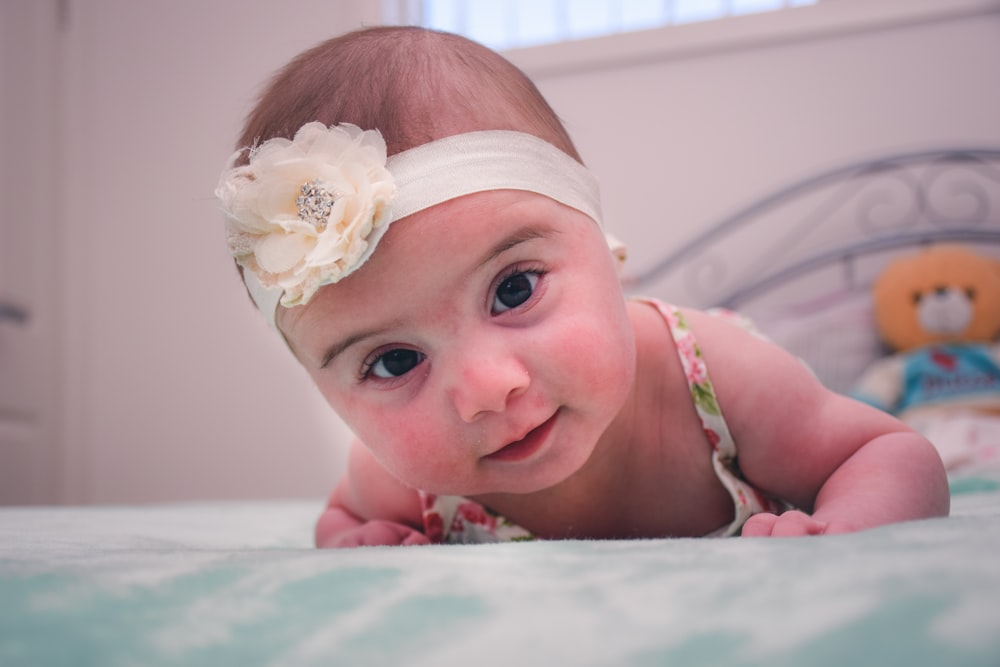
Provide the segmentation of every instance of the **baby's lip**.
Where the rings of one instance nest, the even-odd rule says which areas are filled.
[[[555,423],[558,411],[543,422],[530,430],[522,437],[509,443],[500,449],[486,456],[486,459],[495,461],[514,462],[526,459],[539,450],[547,439]]]

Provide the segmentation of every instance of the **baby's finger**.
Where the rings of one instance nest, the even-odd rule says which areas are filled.
[[[341,548],[348,548],[366,546],[393,546],[405,544],[407,539],[419,539],[412,536],[416,532],[410,527],[384,520],[377,520],[368,522],[353,529],[345,532],[336,537],[329,546]]]
[[[800,511],[789,511],[780,515],[775,523],[771,533],[772,537],[792,537],[810,535],[822,535],[827,525]]]
[[[774,525],[778,518],[777,515],[769,513],[762,513],[751,516],[745,523],[740,534],[744,537],[766,537],[771,535]]]
[[[413,529],[410,534],[404,538],[400,544],[404,546],[411,546],[426,545],[430,544],[430,540],[422,533]]]
[[[416,539],[413,534],[422,535],[408,526],[385,520],[376,520],[366,523],[363,527],[363,540],[362,545],[369,546],[391,546],[407,544],[409,539]]]

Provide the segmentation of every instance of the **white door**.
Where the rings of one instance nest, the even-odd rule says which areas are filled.
[[[56,43],[59,0],[36,1],[0,0],[0,201],[0,504],[50,503],[59,500],[55,418],[59,403],[53,290],[60,263],[54,247],[57,183],[53,114],[56,86]]]

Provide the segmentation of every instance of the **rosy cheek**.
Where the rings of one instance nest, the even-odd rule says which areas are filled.
[[[596,319],[590,322],[580,321],[569,336],[564,332],[558,332],[551,343],[550,347],[563,363],[562,368],[568,369],[567,373],[576,375],[573,381],[586,383],[593,382],[598,386],[609,379],[608,374],[618,374],[621,370],[621,358],[630,356],[630,341],[616,330],[607,326],[607,322]]]
[[[384,466],[405,482],[414,483],[412,476],[428,465],[434,455],[435,444],[440,438],[434,434],[435,423],[426,410],[402,409],[390,406],[372,405],[364,400],[346,400],[337,406],[339,412],[356,435]]]

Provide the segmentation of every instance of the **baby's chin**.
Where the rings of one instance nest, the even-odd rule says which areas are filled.
[[[520,496],[545,493],[551,491],[573,477],[582,465],[571,469],[547,470],[542,465],[538,465],[538,469],[529,471],[531,464],[526,464],[518,470],[512,469],[509,474],[500,479],[475,484],[459,485],[448,484],[439,486],[443,491],[434,492],[424,487],[425,491],[439,495],[462,496],[488,504],[491,499],[495,500],[504,496]]]
[[[559,484],[559,480],[552,483],[545,483],[529,484],[525,483],[511,484],[473,484],[465,485],[443,484],[410,485],[426,493],[439,496],[460,496],[472,499],[483,499],[506,495],[524,495],[541,492]]]

